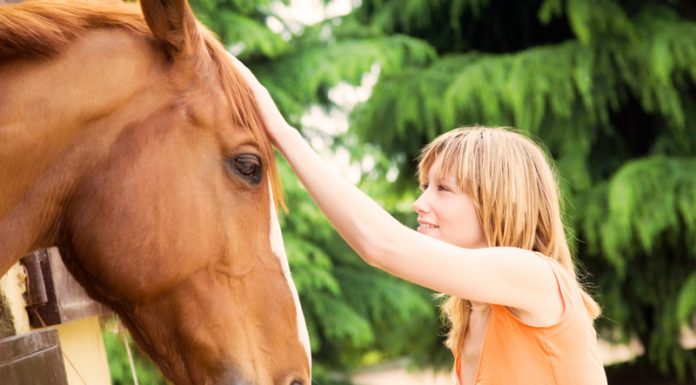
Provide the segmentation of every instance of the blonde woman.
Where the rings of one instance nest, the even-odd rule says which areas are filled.
[[[295,129],[287,124],[266,90],[245,66],[235,62],[254,92],[268,132],[313,198],[338,232],[367,263],[401,278],[450,296],[444,310],[451,324],[447,342],[455,357],[455,370],[459,384],[500,385],[593,385],[606,384],[606,378],[597,348],[593,319],[599,315],[599,307],[577,280],[561,220],[557,183],[545,155],[532,141],[521,135],[507,130],[480,127],[455,129],[438,137],[423,150],[418,168],[422,194],[413,205],[419,224],[417,231],[402,225],[374,201],[340,176],[321,159]]]

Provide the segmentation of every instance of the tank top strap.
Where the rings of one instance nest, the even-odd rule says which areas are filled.
[[[538,255],[548,263],[555,277],[560,296],[564,307],[564,315],[567,313],[569,308],[575,308],[578,304],[576,299],[580,298],[577,286],[575,283],[575,278],[570,271],[569,271],[556,260],[541,253],[535,252]]]
[[[455,368],[455,372],[457,381],[457,385],[461,385],[461,353],[457,355],[456,354],[454,364]]]

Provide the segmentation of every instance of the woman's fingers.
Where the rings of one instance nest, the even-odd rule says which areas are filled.
[[[247,82],[248,82],[252,80],[259,82],[258,81],[250,70],[238,59],[234,56],[230,55],[232,61],[236,68],[239,72],[244,77]]]
[[[265,125],[265,129],[274,141],[278,133],[277,131],[282,131],[288,125],[271,96],[269,92],[258,80],[251,70],[247,67],[238,59],[230,54],[233,63],[237,70],[242,76],[252,91]]]

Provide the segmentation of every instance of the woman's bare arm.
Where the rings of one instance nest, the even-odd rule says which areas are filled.
[[[254,92],[268,132],[278,148],[289,161],[293,169],[317,204],[338,232],[357,253],[369,264],[406,280],[439,292],[480,302],[500,304],[536,314],[558,303],[558,295],[555,278],[547,262],[530,251],[516,248],[502,247],[475,249],[461,248],[422,234],[401,224],[372,199],[350,183],[318,156],[296,129],[288,125],[280,113],[266,90],[244,66],[243,73]]]

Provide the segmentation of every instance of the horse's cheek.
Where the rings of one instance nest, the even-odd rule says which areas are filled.
[[[167,203],[179,195],[170,191],[130,191],[119,184],[96,180],[98,190],[83,185],[83,192],[76,195],[71,211],[66,219],[66,226],[69,236],[66,242],[76,258],[106,290],[113,291],[126,298],[141,298],[156,294],[175,284],[178,278],[195,270],[200,262],[195,257],[197,244],[190,241],[201,234],[190,224],[175,220],[181,216],[176,206]],[[206,252],[202,248],[197,252]]]

